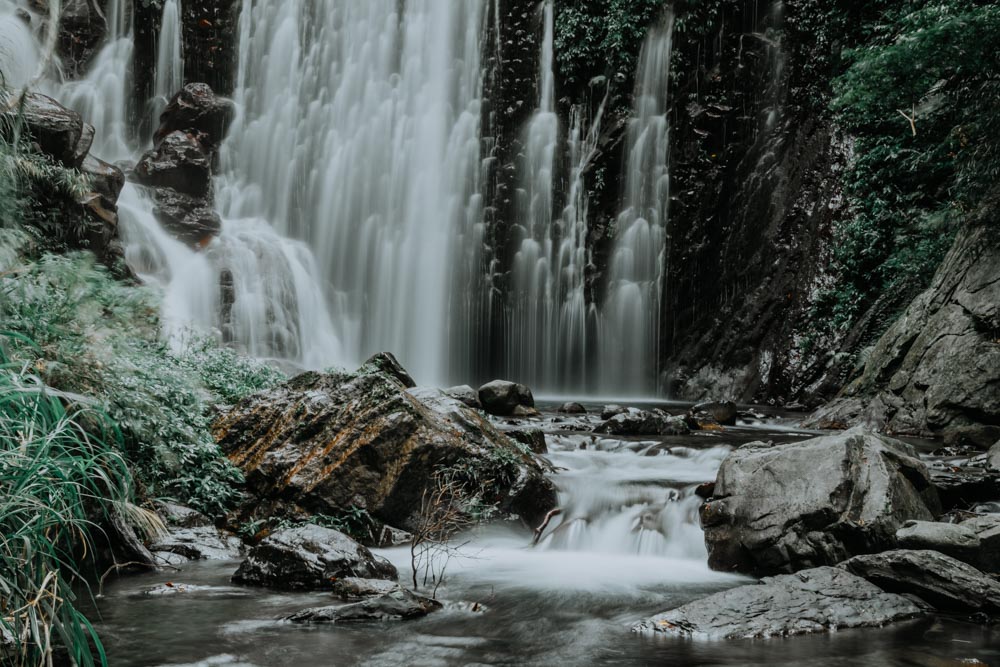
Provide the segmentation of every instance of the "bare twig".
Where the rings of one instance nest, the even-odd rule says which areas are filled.
[[[898,113],[906,119],[910,123],[913,136],[916,137],[917,135],[917,131],[915,123],[916,113],[914,108],[911,115],[906,114],[904,111],[897,109]]]
[[[563,508],[556,508],[547,513],[542,523],[534,531],[533,545],[537,545],[540,540],[543,533],[548,526],[552,518],[563,513]]]

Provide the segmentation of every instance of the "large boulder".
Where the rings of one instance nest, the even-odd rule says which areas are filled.
[[[181,131],[193,133],[209,151],[214,151],[223,141],[235,114],[235,105],[229,100],[216,95],[210,86],[204,83],[188,83],[170,101],[160,117],[160,126],[154,134],[154,142],[158,143],[164,141],[172,132]]]
[[[80,167],[89,151],[94,138],[94,128],[84,122],[80,114],[65,107],[51,97],[37,93],[28,92],[21,96],[0,95],[0,103],[3,119],[3,135],[8,138],[11,128],[22,124],[43,152],[66,166],[73,168]]]
[[[714,497],[700,510],[711,567],[718,570],[743,572],[761,575],[790,572],[805,568],[835,564],[853,555],[894,547],[896,531],[908,520],[932,520],[937,510],[937,498],[927,469],[909,445],[859,429],[844,433],[776,446],[752,442],[732,452],[724,461],[717,476]]]
[[[690,428],[683,417],[674,417],[658,409],[648,411],[630,408],[624,412],[616,414],[592,429],[595,433],[624,436],[684,435],[690,432]]]
[[[83,161],[80,167],[80,171],[87,176],[95,192],[100,196],[102,204],[110,210],[116,210],[117,202],[125,183],[125,176],[121,169],[96,157],[88,155]]]
[[[962,521],[959,525],[963,528],[967,529],[974,533],[979,540],[980,547],[977,567],[987,572],[1000,572],[1000,515],[993,514],[991,515],[980,515]]]
[[[251,550],[233,577],[234,582],[286,590],[333,590],[336,579],[348,577],[367,579],[396,579],[397,569],[388,562],[376,558],[368,549],[338,531],[313,525],[304,525],[296,528],[286,529],[272,534]]]
[[[746,585],[716,594],[653,617],[634,626],[634,632],[706,639],[741,639],[778,637],[830,631],[845,628],[880,626],[919,615],[921,611],[914,603],[900,595],[888,593],[859,577],[833,567],[818,567],[793,574],[766,578],[759,584]]]
[[[502,380],[494,380],[484,385],[479,388],[479,399],[484,410],[490,414],[498,416],[530,416],[536,414],[534,399],[531,391],[526,385]]]
[[[949,523],[923,521],[908,521],[896,533],[897,545],[900,549],[917,550],[931,550],[940,552],[957,559],[974,565],[978,564],[981,545],[981,541],[977,533],[968,527]]]
[[[1000,583],[972,566],[938,552],[929,550],[894,550],[876,554],[857,556],[842,563],[840,567],[865,579],[887,591],[915,595],[936,608],[944,611],[1000,613]]]
[[[248,398],[217,420],[212,429],[223,451],[245,472],[248,499],[245,512],[282,513],[292,506],[311,513],[335,515],[350,508],[362,509],[389,525],[411,529],[420,525],[420,505],[426,494],[437,489],[445,472],[472,507],[476,504],[495,507],[503,514],[517,514],[532,527],[555,505],[556,491],[531,453],[498,431],[481,413],[435,389],[408,388],[381,355],[355,373],[305,373],[280,386]]]
[[[160,224],[177,239],[193,248],[202,247],[221,232],[222,220],[208,199],[191,196],[170,188],[159,188],[154,191],[154,207],[153,212]]]
[[[285,620],[298,623],[337,623],[404,620],[425,616],[431,612],[441,609],[442,605],[435,600],[421,596],[403,588],[397,588],[391,592],[356,603],[345,605],[309,608],[288,616]]]
[[[212,187],[212,169],[210,156],[193,134],[183,131],[174,131],[163,138],[154,149],[147,152],[141,157],[134,170],[133,177],[139,184],[157,188],[169,188],[196,198],[209,198]]]

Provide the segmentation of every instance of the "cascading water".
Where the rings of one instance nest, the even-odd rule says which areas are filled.
[[[668,12],[662,21],[652,29],[642,48],[633,115],[628,132],[628,148],[625,177],[624,208],[617,221],[618,232],[609,268],[608,292],[604,308],[601,341],[601,387],[606,391],[625,393],[654,393],[657,387],[656,366],[658,351],[661,298],[666,271],[668,210],[670,198],[668,98],[674,22],[672,11]]]
[[[4,0],[0,5],[0,72],[3,76],[3,83],[12,89],[19,89],[27,85],[38,68],[40,57],[39,50],[34,37],[28,25],[17,15],[18,7],[14,3]]]
[[[219,201],[226,216],[262,215],[274,222],[281,233],[304,241],[316,254],[334,311],[334,331],[343,344],[342,364],[354,364],[375,351],[392,350],[421,382],[442,381],[448,374],[451,326],[466,319],[454,312],[463,303],[457,297],[470,278],[458,270],[480,242],[482,214],[478,180],[480,160],[480,45],[484,19],[483,0],[390,0],[307,2],[303,0],[245,0],[240,22],[241,38],[236,100],[241,112],[223,149],[223,174],[219,181]]]
[[[181,0],[167,0],[163,3],[161,26],[157,42],[157,56],[153,92],[151,103],[152,127],[158,127],[160,115],[173,95],[184,85],[183,42],[181,11]]]

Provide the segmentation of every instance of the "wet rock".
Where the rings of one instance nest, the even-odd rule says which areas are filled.
[[[481,409],[482,405],[480,401],[478,391],[467,385],[460,385],[443,390],[445,394],[461,402],[470,408]]]
[[[398,373],[386,371],[383,363],[368,363],[355,373],[305,373],[280,386],[245,399],[213,424],[213,431],[223,451],[245,472],[248,497],[243,511],[252,514],[259,506],[294,505],[307,512],[334,515],[349,507],[359,507],[386,524],[411,530],[416,526],[422,498],[435,487],[435,475],[444,468],[465,470],[464,491],[507,515],[518,514],[530,525],[555,506],[557,492],[537,461],[496,429],[481,413],[435,389],[409,389]]]
[[[581,404],[577,402],[567,402],[558,407],[558,412],[569,414],[586,414],[587,412],[586,408]]]
[[[627,408],[623,406],[615,404],[610,404],[603,407],[601,414],[601,419],[606,421],[620,414],[624,414],[628,412]]]
[[[708,482],[698,485],[695,490],[695,494],[699,497],[706,500],[713,497],[715,493],[715,482]]]
[[[961,612],[982,612],[993,614],[1000,612],[1000,583],[972,566],[936,551],[893,550],[881,553],[854,557],[842,563],[840,567],[866,579],[886,591],[915,595],[939,610]]]
[[[172,528],[167,535],[157,539],[148,547],[164,564],[176,564],[176,559],[170,558],[165,554],[180,556],[188,560],[236,560],[242,556],[242,543],[236,536],[219,530],[212,526],[197,526],[188,528]]]
[[[412,534],[406,531],[394,528],[390,526],[382,526],[375,543],[378,548],[389,548],[411,544],[413,538]]]
[[[195,134],[208,151],[214,151],[223,141],[235,114],[235,106],[230,100],[217,96],[210,86],[204,83],[189,83],[182,88],[170,101],[160,117],[160,125],[154,136],[154,142],[158,143],[164,141],[167,136],[179,130]]]
[[[116,210],[117,202],[125,183],[125,176],[121,169],[96,157],[88,155],[82,162],[80,171],[88,177],[95,191],[100,195],[103,205],[110,210]]]
[[[977,567],[987,572],[1000,572],[1000,515],[980,515],[961,522],[960,526],[973,532],[980,541],[980,547]]]
[[[333,582],[332,590],[335,595],[346,601],[354,601],[377,597],[393,592],[400,588],[399,584],[395,581],[382,579],[367,579],[348,577]]]
[[[629,408],[626,412],[618,414],[605,421],[594,428],[592,432],[604,434],[623,436],[665,435],[684,435],[690,432],[690,428],[682,417],[673,417],[658,409],[647,411]]]
[[[151,597],[158,597],[184,595],[195,595],[199,597],[219,599],[230,599],[245,598],[249,595],[248,591],[233,587],[211,586],[188,584],[176,582],[167,582],[167,583],[147,588],[142,591],[140,595]]]
[[[192,134],[182,131],[174,131],[164,137],[153,150],[146,152],[140,159],[133,172],[133,177],[138,184],[159,188],[168,188],[189,196],[200,199],[209,198],[212,187],[212,170],[210,157],[201,144]]]
[[[87,154],[94,137],[94,128],[84,123],[80,114],[63,106],[53,98],[37,93],[27,92],[21,98],[0,94],[0,105],[4,122],[3,136],[9,138],[10,128],[16,127],[21,122],[43,153],[71,168],[78,168]]]
[[[724,461],[717,476],[714,499],[701,507],[701,519],[709,552],[709,564],[713,569],[766,575],[837,563],[850,556],[894,547],[896,531],[908,520],[932,520],[939,505],[928,471],[908,444],[857,429],[844,433],[776,446],[750,442],[731,453]]]
[[[193,248],[202,247],[221,232],[222,220],[208,198],[191,196],[170,188],[159,188],[154,191],[154,214],[162,226],[175,238]]]
[[[365,362],[364,369],[372,369],[386,374],[397,380],[404,388],[412,388],[416,387],[416,383],[410,375],[403,367],[393,354],[386,352],[382,352],[373,356]]]
[[[191,508],[175,503],[167,501],[158,501],[156,505],[158,513],[168,525],[183,528],[190,528],[210,526],[213,525],[211,520],[203,514]]]
[[[980,539],[975,532],[966,527],[954,524],[923,521],[908,521],[896,533],[898,547],[902,549],[915,550],[933,550],[974,565],[978,564],[981,545]]]
[[[738,411],[737,405],[732,401],[712,401],[696,404],[690,410],[690,414],[697,418],[702,415],[706,415],[718,423],[724,425],[735,425]]]
[[[338,531],[313,525],[306,525],[274,533],[252,549],[233,577],[234,582],[286,590],[331,590],[336,579],[351,577],[370,579],[396,579],[397,571],[391,564],[375,558],[368,549]]]
[[[933,483],[937,489],[943,509],[947,511],[954,509],[966,509],[978,503],[993,501],[1000,497],[1000,473],[985,469],[968,466],[960,467],[935,465],[931,470]]]
[[[91,4],[91,0],[61,0],[57,48],[63,72],[74,79],[82,74],[87,64],[100,46],[105,36],[107,28],[106,22]],[[35,9],[47,16],[49,11],[48,0],[30,0]]]
[[[834,567],[820,567],[791,574],[762,579],[762,583],[743,586],[719,593],[653,617],[632,627],[634,632],[706,639],[742,639],[778,637],[830,631],[844,628],[875,627],[921,615],[921,611],[914,603],[900,595],[888,593],[859,577]]]
[[[1000,473],[1000,440],[989,449],[987,454],[986,467],[988,470]]]
[[[537,414],[534,405],[534,399],[531,391],[526,385],[500,380],[495,380],[484,385],[479,388],[479,398],[484,410],[490,414],[497,416],[531,416]]]
[[[516,429],[503,431],[505,434],[516,441],[526,445],[534,454],[544,454],[548,453],[548,449],[544,432],[540,429]]]
[[[338,623],[405,620],[421,617],[441,608],[441,604],[434,600],[421,596],[402,588],[398,588],[389,593],[353,604],[305,609],[284,619],[297,623]]]

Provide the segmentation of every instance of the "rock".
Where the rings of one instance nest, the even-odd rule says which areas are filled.
[[[844,628],[875,627],[917,616],[922,612],[913,602],[899,595],[888,593],[859,577],[834,567],[818,567],[793,574],[766,578],[759,584],[745,585],[707,597],[653,617],[634,626],[633,632],[705,639],[742,639],[778,637],[830,631]]]
[[[100,46],[105,36],[107,27],[106,21],[92,8],[90,0],[62,0],[60,8],[58,38],[58,51],[63,72],[75,78],[82,74],[87,64]],[[30,0],[35,9],[47,16],[48,10],[48,0]]]
[[[233,577],[234,582],[286,590],[331,590],[335,579],[350,577],[369,579],[396,579],[397,569],[387,562],[376,559],[368,549],[338,531],[313,525],[304,525],[274,533],[252,549]]]
[[[411,544],[413,538],[412,534],[406,531],[394,528],[386,525],[382,527],[374,544],[379,548],[389,548]]]
[[[610,404],[603,407],[601,414],[601,419],[606,421],[620,414],[624,414],[629,411],[626,407],[615,404]]]
[[[902,549],[917,550],[933,550],[974,565],[978,564],[981,542],[976,533],[968,528],[956,524],[922,521],[908,521],[896,532],[897,546]]]
[[[223,141],[235,114],[235,106],[231,101],[216,95],[210,86],[204,83],[188,83],[171,99],[160,118],[160,125],[154,136],[155,144],[164,141],[167,136],[179,130],[195,134],[208,151],[214,151]]]
[[[80,114],[63,106],[53,98],[37,93],[27,92],[20,98],[0,94],[4,129],[2,133],[5,138],[10,138],[10,128],[15,127],[18,122],[22,122],[42,152],[68,167],[75,168],[80,167],[94,137],[93,127],[85,124]]]
[[[715,493],[715,482],[706,482],[697,486],[694,493],[699,497],[705,500],[712,498]]]
[[[932,481],[938,492],[943,510],[966,509],[978,503],[989,502],[1000,498],[1000,474],[984,468],[945,466],[936,465],[931,469]]]
[[[500,380],[495,380],[484,385],[479,388],[479,398],[484,410],[490,414],[498,416],[531,416],[538,413],[534,409],[534,399],[530,389],[526,385]]]
[[[626,412],[618,414],[600,424],[592,430],[596,433],[624,436],[673,435],[685,435],[691,431],[683,417],[673,417],[658,409],[646,411],[629,408]]]
[[[982,515],[960,522],[960,526],[973,532],[980,541],[979,557],[976,566],[984,571],[991,572],[1000,572],[1000,515]]]
[[[421,596],[402,588],[398,588],[389,593],[353,604],[305,609],[284,619],[296,623],[337,623],[375,621],[405,620],[424,616],[441,608],[441,604],[434,600]]]
[[[221,232],[222,220],[207,198],[187,195],[170,188],[159,188],[154,191],[154,207],[153,212],[162,226],[176,238],[192,248],[202,247]]]
[[[989,449],[987,455],[986,468],[989,470],[1000,473],[1000,440]]]
[[[935,551],[894,550],[876,554],[857,556],[842,563],[840,567],[866,579],[886,591],[915,595],[939,610],[961,612],[982,612],[993,614],[1000,612],[1000,583],[970,565]]]
[[[249,592],[243,589],[232,587],[198,585],[175,582],[167,582],[167,583],[147,588],[141,592],[141,596],[152,597],[158,597],[182,595],[195,595],[201,598],[224,599],[237,599],[249,597]]]
[[[587,412],[586,408],[581,404],[577,402],[565,402],[558,408],[558,412],[569,414],[586,414]]]
[[[380,579],[366,579],[350,577],[334,580],[332,590],[335,595],[346,601],[353,601],[366,599],[391,593],[400,588],[399,584],[395,581]]]
[[[424,494],[436,488],[435,474],[444,469],[463,469],[465,490],[481,504],[497,507],[501,514],[516,514],[533,526],[556,504],[556,489],[534,457],[497,430],[484,415],[435,389],[408,388],[397,372],[386,371],[384,356],[379,362],[366,363],[357,373],[305,373],[282,385],[243,400],[214,423],[213,432],[224,453],[245,472],[247,496],[244,512],[281,514],[275,508],[293,505],[308,513],[334,515],[350,507],[361,508],[388,525],[411,530],[419,524],[419,510]]]
[[[535,428],[531,429],[515,429],[503,431],[505,434],[516,441],[526,445],[534,454],[544,454],[548,453],[547,445],[544,432],[540,429]]]
[[[139,184],[159,188],[169,188],[186,195],[200,199],[209,197],[212,187],[212,172],[210,156],[199,142],[193,135],[183,131],[174,131],[164,137],[153,150],[146,152],[140,159],[133,172],[133,177]]]
[[[470,408],[481,409],[482,407],[477,390],[467,385],[462,385],[443,390],[445,394],[461,402]]]
[[[939,506],[927,469],[908,444],[857,429],[795,443],[772,446],[762,443],[749,443],[732,452],[724,461],[717,476],[714,499],[701,507],[701,519],[709,552],[709,564],[713,569],[762,575],[796,571],[803,568],[836,564],[849,556],[894,547],[896,531],[908,520],[932,520]]]
[[[690,414],[696,417],[700,415],[706,415],[723,425],[735,425],[736,423],[738,409],[736,404],[732,401],[713,401],[709,402],[704,402],[694,405],[690,410]]]
[[[416,387],[416,383],[409,374],[402,366],[393,354],[387,352],[383,352],[375,355],[368,360],[362,370],[369,369],[387,374],[395,379],[406,388],[412,388]]]
[[[242,556],[242,543],[236,536],[221,531],[212,526],[198,526],[187,528],[175,528],[170,530],[168,535],[158,538],[148,547],[156,554],[158,559],[168,564],[173,564],[177,561],[164,555],[169,554],[180,556],[188,560],[236,560]]]
[[[183,528],[190,528],[212,526],[212,521],[205,515],[191,508],[175,503],[161,500],[156,503],[158,513],[168,525]]]
[[[111,210],[116,210],[117,202],[125,183],[125,176],[121,169],[96,157],[88,155],[82,162],[80,171],[89,178],[94,189],[100,196],[105,207]]]

